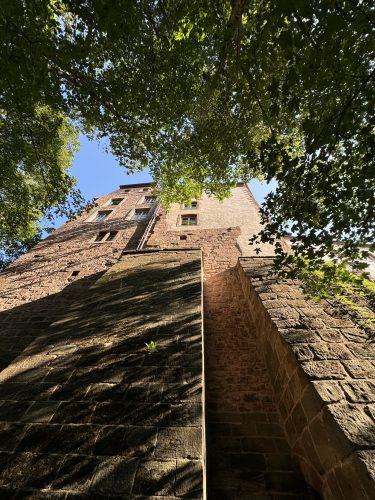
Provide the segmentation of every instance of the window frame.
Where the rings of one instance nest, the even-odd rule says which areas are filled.
[[[141,207],[143,208],[135,208],[131,211],[129,216],[129,220],[137,222],[142,222],[148,219],[151,213],[151,208],[145,207]],[[147,211],[147,215],[145,217],[141,218],[137,218],[135,217],[137,213],[141,212],[143,211]]]
[[[119,232],[118,230],[114,230],[110,231],[99,231],[99,232],[94,238],[92,242],[95,243],[110,243],[117,239]],[[114,234],[113,238],[109,240],[108,238],[113,232]],[[97,239],[102,233],[103,237],[99,240]]]
[[[125,199],[125,197],[116,197],[109,199],[105,206],[107,206],[116,207],[121,205]],[[114,204],[111,202],[115,200],[120,200],[119,203]]]
[[[197,205],[193,207],[192,205],[181,204],[181,209],[184,210],[197,210],[199,206],[199,202],[196,200],[192,200],[191,203],[195,203]]]
[[[188,214],[181,214],[179,220],[179,226],[184,227],[188,227],[197,226],[198,224],[198,214],[196,213],[192,213]],[[195,220],[195,224],[189,224],[191,223],[185,224],[183,224],[184,217],[185,218],[191,218]]]
[[[90,222],[102,222],[106,221],[112,212],[112,210],[99,210],[91,216],[88,220]],[[97,217],[102,213],[106,214],[106,216],[102,219],[97,220]]]

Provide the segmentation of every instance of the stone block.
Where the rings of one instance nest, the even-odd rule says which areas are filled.
[[[186,458],[193,459],[197,459],[201,457],[202,453],[202,432],[200,428],[186,427],[168,427],[164,428],[160,428],[155,453],[155,458],[177,458],[182,459]]]
[[[195,426],[199,427],[202,426],[202,406],[200,402],[193,403],[171,404],[170,409],[169,426],[181,426],[191,427]]]
[[[297,329],[291,329],[286,330],[280,329],[280,334],[285,341],[289,344],[313,344],[319,342],[320,338],[316,332],[305,328]]]
[[[148,460],[140,462],[135,478],[133,493],[137,495],[143,495],[148,498],[151,495],[157,495],[158,497],[161,495],[167,496],[169,495],[174,496],[176,475],[176,460]]]
[[[58,475],[61,467],[64,461],[64,457],[57,455],[49,455],[29,454],[28,467],[28,473],[29,477],[26,485],[36,488],[46,489],[51,487],[52,483]]]
[[[300,363],[305,373],[312,379],[343,379],[347,378],[346,373],[342,365],[339,361],[333,360],[328,360],[324,361],[312,361]]]
[[[59,431],[56,435],[52,445],[50,443],[47,447],[48,450],[53,453],[66,454],[73,453],[83,455],[92,455],[95,442],[97,438],[98,432],[97,426],[89,425],[69,425],[62,425]]]
[[[331,380],[321,380],[317,381],[313,381],[312,384],[314,388],[317,392],[322,400],[326,403],[331,403],[340,401],[345,399],[345,395],[341,387],[339,382]]]
[[[49,453],[54,452],[59,445],[56,441],[56,439],[60,426],[58,425],[33,424],[26,427],[26,431],[23,435],[22,439],[17,447],[17,451],[39,453]]]
[[[8,486],[14,488],[27,486],[30,473],[29,463],[32,456],[31,454],[23,454],[3,453],[0,453],[0,486]]]
[[[156,427],[127,426],[124,440],[125,446],[125,450],[124,454],[128,456],[141,456],[146,458],[152,456],[155,449],[158,432]]]
[[[334,342],[326,343],[320,342],[313,345],[312,350],[314,351],[316,358],[320,360],[343,359],[352,359],[353,355],[347,347],[341,343]]]
[[[96,469],[92,476],[91,490],[99,493],[103,495],[116,495],[124,497],[125,496],[130,495],[134,482],[136,472],[138,468],[139,460],[135,459],[130,459],[119,457],[110,457],[104,460],[100,460]]]
[[[375,427],[373,421],[364,411],[363,406],[357,404],[343,403],[335,403],[327,406],[329,414],[333,419],[336,425],[351,444],[352,446],[367,447],[375,446]],[[330,425],[329,430],[331,433],[334,429],[330,419],[328,419],[328,415],[326,414],[325,420]]]
[[[293,345],[292,348],[294,354],[299,361],[304,361],[311,360],[314,358],[314,354],[309,345],[301,344],[296,344],[298,345]]]
[[[51,423],[73,423],[77,424],[88,423],[95,408],[95,404],[91,404],[90,402],[63,402],[59,404],[52,418]],[[107,422],[110,424],[111,422]]]
[[[361,359],[375,360],[375,345],[371,342],[372,343],[368,342],[366,343],[356,344],[352,343],[350,347],[350,348],[354,355]]]
[[[177,460],[175,487],[175,495],[178,497],[199,499],[203,498],[203,475],[202,466],[200,461]]]
[[[51,421],[58,408],[60,403],[52,401],[42,402],[44,401],[38,401],[33,403],[26,413],[23,415],[22,420],[25,422],[37,422],[41,423],[43,422],[47,423]]]
[[[57,476],[52,480],[51,485],[52,489],[59,490],[66,490],[74,492],[86,492],[88,491],[96,470],[99,463],[98,459],[88,457],[76,456],[70,456],[65,459],[61,467]]]
[[[355,381],[342,382],[341,384],[344,391],[347,396],[348,400],[354,403],[364,403],[375,402],[375,383],[371,381],[359,380],[353,380]]]
[[[5,451],[10,452],[14,450],[18,445],[28,427],[29,426],[19,423],[2,422],[4,423],[0,423],[0,451]]]
[[[368,360],[361,360],[360,362],[357,360],[346,360],[342,362],[344,366],[352,377],[356,379],[375,379],[375,366]]]
[[[0,421],[2,422],[21,421],[28,408],[31,406],[32,402],[18,401],[7,401],[0,405]]]
[[[345,342],[346,338],[342,335],[341,331],[337,329],[320,329],[319,328],[318,333],[322,340],[326,342],[332,342],[336,343],[341,342]]]

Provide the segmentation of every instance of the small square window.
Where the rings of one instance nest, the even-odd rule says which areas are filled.
[[[129,193],[130,191],[130,189],[124,189],[123,192],[125,193]]]
[[[181,225],[187,226],[196,225],[197,225],[197,215],[193,214],[189,214],[191,215],[182,215],[181,218]]]
[[[189,204],[184,204],[184,209],[196,209],[198,206],[198,202],[196,201],[191,201],[191,203]]]
[[[132,219],[133,220],[141,221],[147,219],[147,218],[149,214],[149,209],[135,209]]]
[[[104,242],[113,241],[116,236],[118,232],[119,231],[112,231],[108,232],[102,231],[104,232],[99,232],[94,241],[97,242]]]
[[[80,271],[79,270],[75,270],[71,273],[71,277],[75,277],[78,276]]]
[[[108,205],[113,206],[119,205],[122,202],[123,198],[114,198],[109,201]]]
[[[144,201],[145,204],[149,204],[151,205],[155,203],[156,199],[156,197],[154,196],[145,196]]]
[[[109,211],[99,211],[94,219],[95,222],[103,221],[108,217],[111,212]]]
[[[186,240],[187,240],[187,236],[185,235],[180,235],[179,239],[183,241]]]

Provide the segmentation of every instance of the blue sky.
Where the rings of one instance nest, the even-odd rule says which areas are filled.
[[[147,182],[153,180],[147,171],[143,172],[127,175],[124,169],[118,163],[114,156],[104,151],[104,146],[95,141],[90,141],[84,136],[80,136],[80,150],[75,158],[71,172],[77,179],[79,188],[85,198],[89,200],[117,189],[120,184]],[[268,192],[275,187],[275,183],[268,184],[253,180],[250,184],[251,189],[257,201],[261,203]],[[63,223],[63,219],[59,219],[55,225],[57,227]]]

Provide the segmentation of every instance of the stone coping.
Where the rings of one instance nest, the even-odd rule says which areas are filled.
[[[371,339],[348,318],[344,318],[326,301],[318,302],[307,300],[296,281],[277,278],[271,273],[272,258],[239,258],[238,271],[242,285],[257,332],[258,346],[264,357],[289,444],[298,458],[307,481],[327,499],[375,499],[375,347]]]

